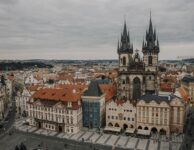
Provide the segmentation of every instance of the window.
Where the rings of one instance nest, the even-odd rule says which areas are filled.
[[[112,119],[114,119],[114,116],[112,116]]]
[[[130,118],[128,118],[128,121],[130,121]]]
[[[152,65],[152,56],[149,56],[148,59],[148,65]]]
[[[126,57],[123,57],[123,66],[127,65],[126,64]]]
[[[124,117],[124,120],[126,120],[126,117]]]

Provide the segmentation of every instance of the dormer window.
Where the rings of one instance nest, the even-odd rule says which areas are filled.
[[[67,108],[68,107],[72,107],[72,102],[68,102]]]

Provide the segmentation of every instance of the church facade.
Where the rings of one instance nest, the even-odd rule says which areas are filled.
[[[127,29],[127,26],[125,21],[123,31],[121,35],[121,39],[118,43],[117,51],[119,58],[119,63],[117,89],[117,95],[118,99],[131,100],[136,100],[145,94],[157,94],[158,90],[158,56],[160,51],[158,38],[157,37],[155,28],[154,30],[152,24],[151,15],[150,17],[149,27],[147,31],[146,29],[145,42],[143,39],[142,48],[143,58],[141,58],[139,53],[138,50],[133,51],[133,45],[130,40],[130,35]]]

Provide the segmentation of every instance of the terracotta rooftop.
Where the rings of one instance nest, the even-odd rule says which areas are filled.
[[[99,85],[101,90],[104,95],[105,93],[105,100],[106,102],[112,99],[116,94],[116,87],[112,84],[101,84]]]
[[[77,92],[74,88],[73,90],[69,88],[70,89],[58,89],[44,88],[46,89],[42,89],[36,92],[32,95],[32,98],[36,99],[51,100],[59,101],[70,102],[76,102],[81,99],[81,94],[83,93],[79,92]]]
[[[178,91],[186,103],[187,102],[189,101],[189,95],[188,97],[187,93],[183,87],[180,87],[178,90]]]

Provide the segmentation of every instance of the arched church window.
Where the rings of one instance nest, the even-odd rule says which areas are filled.
[[[149,56],[148,59],[148,64],[151,65],[152,65],[152,56]]]
[[[134,77],[133,84],[133,99],[135,100],[139,98],[140,98],[141,94],[141,82],[139,78],[137,76],[135,79]]]
[[[126,57],[123,57],[123,66],[127,65],[126,64]]]

